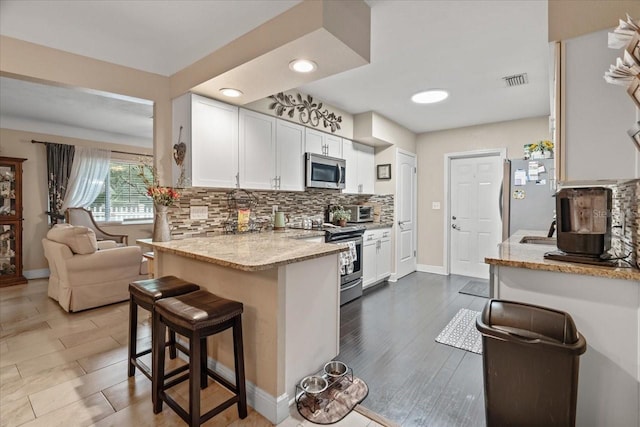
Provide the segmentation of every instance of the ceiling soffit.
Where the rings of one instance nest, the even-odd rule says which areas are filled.
[[[188,67],[171,76],[171,93],[172,99],[190,90],[201,95],[241,105],[326,77],[368,64],[370,56],[370,7],[362,1],[337,2],[331,1],[304,1]],[[318,70],[308,74],[295,73],[289,69],[289,62],[297,58],[311,59],[318,64]],[[218,89],[230,87],[243,91],[243,95],[238,98],[223,97]]]

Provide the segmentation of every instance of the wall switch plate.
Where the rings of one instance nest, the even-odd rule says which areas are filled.
[[[432,208],[433,210],[437,210],[441,209],[441,207],[440,202],[432,202]]]
[[[191,206],[190,209],[190,219],[193,220],[204,220],[208,219],[208,206]]]

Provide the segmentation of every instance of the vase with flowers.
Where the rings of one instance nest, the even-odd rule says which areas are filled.
[[[538,159],[549,158],[553,158],[553,153],[554,145],[552,141],[548,140],[543,140],[526,145],[525,158]]]
[[[146,195],[152,199],[154,204],[154,223],[152,240],[155,242],[164,242],[170,240],[170,228],[168,220],[168,213],[169,207],[173,206],[180,197],[180,193],[171,187],[160,186],[155,168],[143,163],[138,167],[138,174],[145,187]]]

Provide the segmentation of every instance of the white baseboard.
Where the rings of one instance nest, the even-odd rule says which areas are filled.
[[[291,398],[286,393],[278,397],[273,396],[256,386],[251,381],[246,381],[247,404],[276,426],[287,418],[290,414],[289,406]],[[227,367],[208,357],[207,364],[209,368],[233,384],[235,383],[235,372]],[[188,357],[181,352],[178,352],[180,358],[188,362]],[[188,347],[188,342],[184,339],[178,338],[178,342]]]
[[[447,275],[446,270],[445,272],[444,266],[438,266],[421,264],[417,264],[417,271],[442,275]]]
[[[255,410],[274,424],[280,423],[289,416],[289,397],[286,393],[277,397],[273,396],[256,386],[251,381],[246,381],[247,403]],[[209,368],[220,375],[231,383],[235,383],[235,375],[234,371],[223,365],[209,358],[208,363]]]
[[[29,280],[34,279],[45,278],[49,277],[50,273],[49,269],[37,269],[35,270],[27,270],[23,271],[23,274],[25,278]]]

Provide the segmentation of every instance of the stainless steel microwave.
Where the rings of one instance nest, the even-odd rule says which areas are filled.
[[[346,160],[312,153],[305,153],[306,165],[305,169],[306,177],[306,187],[313,188],[345,189],[346,164]]]

